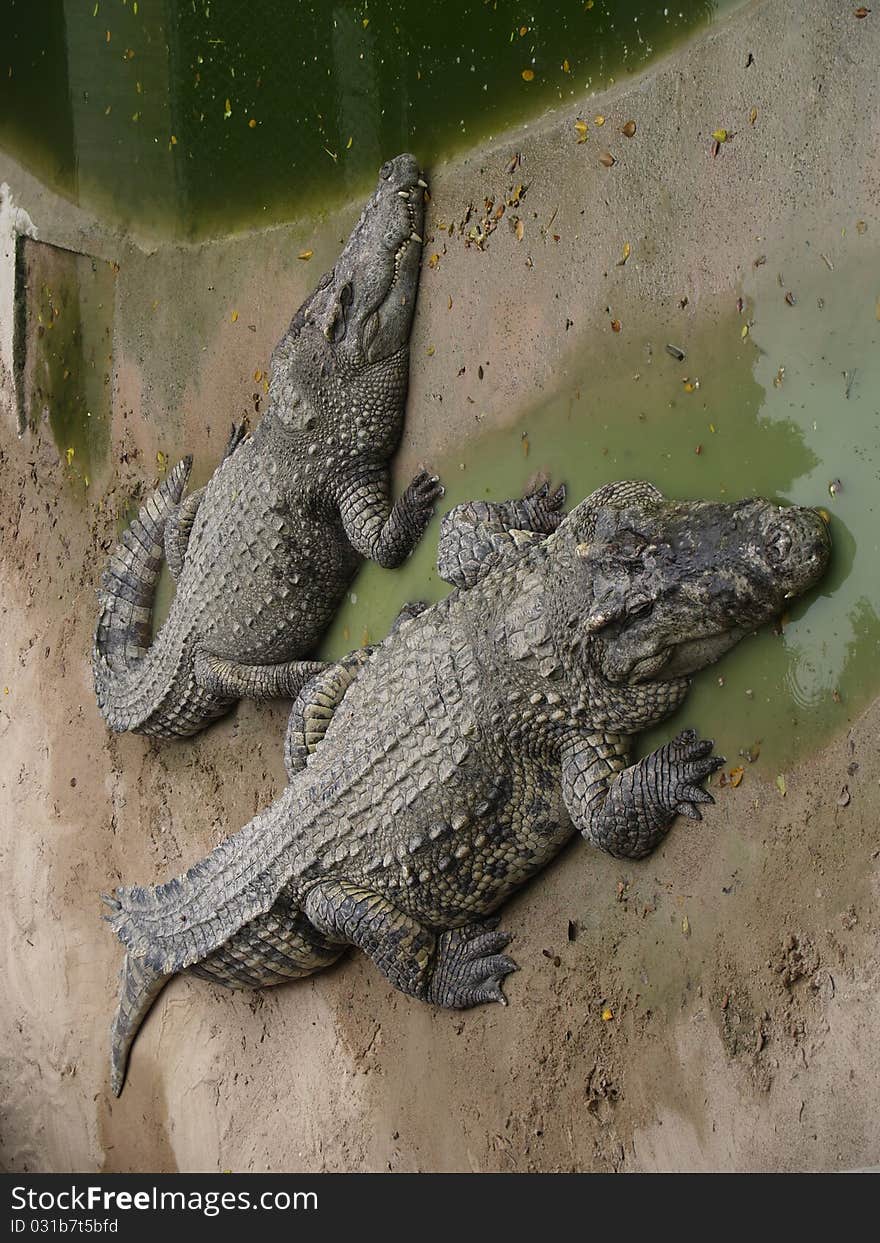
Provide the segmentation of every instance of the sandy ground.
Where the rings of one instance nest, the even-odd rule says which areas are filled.
[[[624,866],[577,843],[504,910],[520,969],[509,986],[510,1007],[439,1013],[391,991],[365,958],[353,957],[314,980],[257,995],[230,994],[196,980],[174,980],[142,1029],[123,1098],[107,1095],[107,1031],[115,1001],[118,946],[99,921],[98,893],[121,880],[155,880],[183,868],[267,803],[281,787],[284,708],[248,705],[192,743],[176,746],[108,735],[96,711],[88,666],[96,581],[120,511],[155,472],[156,453],[193,450],[203,475],[215,464],[231,418],[254,409],[254,380],[290,314],[349,228],[356,204],[314,228],[294,226],[193,248],[136,246],[51,195],[3,156],[0,174],[43,238],[117,261],[111,451],[83,501],[44,425],[18,440],[11,411],[0,446],[2,831],[0,1149],[6,1170],[506,1170],[837,1169],[880,1165],[880,961],[878,957],[880,704],[788,777],[787,796],[754,778],[747,797],[723,797],[701,825],[680,824],[650,861]],[[428,252],[441,258],[424,276],[414,339],[411,404],[399,472],[521,411],[579,351],[617,349],[609,322],[711,315],[719,296],[735,289],[758,244],[784,262],[797,236],[861,217],[879,235],[880,25],[853,19],[852,6],[805,0],[755,4],[638,80],[581,105],[581,115],[606,114],[605,133],[577,146],[570,107],[477,153],[433,170]],[[439,229],[524,182],[522,242],[504,219],[482,252]],[[713,161],[708,136],[719,124],[738,133]],[[481,362],[490,377],[472,405],[465,387]],[[613,265],[625,237],[638,241],[638,263]],[[630,116],[639,122],[632,141],[619,133]],[[597,158],[607,147],[619,161],[609,170]],[[505,173],[512,153],[522,152],[521,170]],[[310,265],[294,258],[304,246],[316,250]]]

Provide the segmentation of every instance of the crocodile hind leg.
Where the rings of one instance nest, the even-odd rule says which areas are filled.
[[[172,510],[165,527],[164,543],[165,559],[172,577],[177,581],[182,571],[189,540],[200,504],[207,489],[202,487],[189,494]],[[230,457],[244,440],[247,434],[247,424],[244,420],[237,424],[232,424],[223,457],[223,461]]]
[[[323,739],[335,712],[360,669],[375,649],[373,645],[354,651],[340,662],[328,666],[310,680],[299,693],[290,714],[285,738],[284,757],[288,778],[305,768],[308,759]],[[403,605],[388,633],[393,634],[405,623],[417,617],[428,605],[420,600]]]
[[[202,487],[187,495],[172,512],[166,525],[164,539],[165,559],[172,577],[177,581],[182,571],[189,539],[197,513],[206,489]]]
[[[205,690],[221,699],[253,698],[258,700],[272,698],[295,698],[308,681],[326,668],[325,662],[315,661],[293,661],[270,665],[247,665],[217,657],[205,652],[198,652],[194,664],[196,682]]]
[[[337,961],[346,947],[323,936],[305,916],[297,903],[286,893],[282,893],[269,911],[246,924],[226,942],[189,969],[189,973],[235,988],[257,988],[271,986],[310,975]]]
[[[508,944],[509,936],[485,924],[476,923],[438,934],[395,907],[388,899],[363,885],[327,878],[313,887],[306,896],[305,911],[313,925],[325,936],[355,945],[369,956],[389,982],[407,995],[447,1008],[465,1008],[491,1001],[507,1004],[501,987],[504,976],[517,969],[513,960],[499,952]]]
[[[308,759],[323,739],[335,712],[373,648],[355,650],[340,662],[327,666],[309,680],[299,693],[292,708],[285,737],[284,754],[286,770],[289,778],[304,768]]]
[[[442,521],[437,563],[440,577],[455,586],[466,588],[473,586],[485,573],[509,560],[524,544],[534,542],[552,533],[562,520],[566,492],[564,484],[551,493],[549,484],[544,483],[536,491],[521,499],[497,503],[474,501],[458,506],[445,515]]]
[[[586,839],[616,857],[643,858],[663,840],[677,813],[698,821],[701,817],[697,804],[715,802],[711,795],[698,784],[724,764],[724,758],[711,756],[712,741],[698,741],[695,731],[687,730],[637,763],[626,768],[623,739],[609,734],[604,740],[575,743],[562,755],[563,800],[574,824]]]

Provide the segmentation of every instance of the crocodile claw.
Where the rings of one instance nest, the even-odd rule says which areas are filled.
[[[508,1003],[501,986],[505,976],[518,969],[517,964],[508,956],[499,952],[509,943],[510,936],[484,923],[474,923],[442,934],[438,947],[437,959],[428,999],[435,1004],[448,1008],[462,1009],[489,1002]]]

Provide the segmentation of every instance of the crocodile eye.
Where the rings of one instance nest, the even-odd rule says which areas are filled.
[[[644,615],[650,612],[653,606],[653,602],[648,598],[637,598],[627,604],[627,614],[631,617],[636,617]]]
[[[385,180],[386,180],[390,177],[393,170],[393,166],[392,162],[386,161],[382,166],[380,170],[380,177]]]
[[[352,305],[353,299],[353,288],[350,281],[344,285],[339,294],[339,302],[342,307],[346,309]]]

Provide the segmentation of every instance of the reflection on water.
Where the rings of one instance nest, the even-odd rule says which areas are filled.
[[[8,0],[4,17],[0,83],[0,143],[62,191],[113,218],[149,231],[194,235],[271,222],[365,193],[384,157],[412,147],[426,164],[460,145],[468,145],[592,89],[604,87],[615,75],[639,71],[651,58],[741,0],[680,0],[669,6],[637,0],[532,0],[528,7],[505,0],[394,0],[327,3],[322,0],[139,0],[43,0],[37,21],[32,4]]]
[[[465,446],[440,466],[448,488],[443,508],[474,497],[496,498],[520,494],[536,470],[568,482],[570,499],[576,502],[605,481],[647,477],[671,497],[731,500],[752,494],[799,504],[824,506],[830,514],[834,553],[830,571],[813,594],[796,602],[777,630],[767,627],[699,676],[674,726],[697,725],[735,765],[759,756],[762,769],[774,773],[842,727],[880,688],[880,575],[878,571],[878,483],[880,464],[880,325],[875,317],[874,269],[851,250],[835,258],[833,275],[823,264],[805,259],[795,307],[787,306],[775,274],[755,276],[746,294],[752,335],[741,338],[742,319],[734,312],[717,327],[696,329],[686,341],[687,361],[681,365],[663,351],[664,336],[634,345],[631,368],[595,359],[562,379],[558,395],[511,428]],[[437,599],[447,591],[433,567],[437,536],[436,520],[415,555],[395,574],[366,566],[324,646],[325,655],[340,655],[351,646],[383,635],[406,599]],[[669,736],[669,723],[641,740],[647,750]],[[848,394],[843,373],[858,372]],[[685,374],[700,387],[685,391]]]

